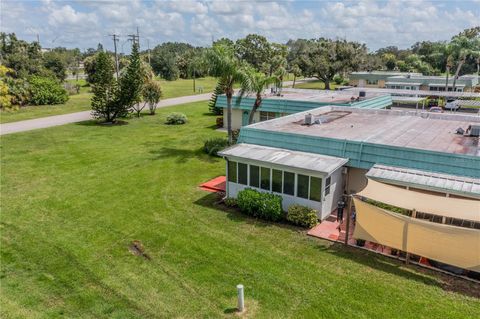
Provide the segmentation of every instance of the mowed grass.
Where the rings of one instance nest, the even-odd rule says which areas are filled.
[[[273,318],[475,318],[480,311],[480,301],[462,293],[448,291],[460,285],[472,292],[479,286],[404,264],[377,255],[308,237],[303,230],[282,224],[267,223],[246,217],[234,211],[226,211],[216,203],[217,197],[198,188],[199,184],[224,173],[225,164],[223,160],[205,155],[201,150],[204,139],[223,135],[213,129],[214,116],[206,115],[207,103],[203,102],[161,109],[157,115],[130,119],[127,125],[110,126],[81,123],[3,136],[1,142],[1,296],[2,318],[56,318],[60,317],[107,318],[235,318],[236,284],[245,284],[246,317]],[[168,126],[164,124],[165,115],[173,111],[185,112],[191,122],[182,126]],[[150,259],[133,255],[128,248],[133,240],[141,240]]]
[[[71,95],[65,104],[34,106],[29,106],[23,107],[16,111],[6,111],[0,110],[0,123],[6,123],[43,117],[55,115],[59,115],[90,110],[91,108],[90,102],[92,95],[90,92],[90,87],[86,86],[85,79],[78,82],[82,86],[79,94]],[[196,92],[193,91],[193,80],[189,79],[180,79],[173,81],[160,80],[163,95],[161,99],[165,99],[212,92],[216,85],[216,79],[212,77],[196,78]],[[76,80],[67,80],[71,83],[76,83]],[[203,92],[199,91],[200,86],[203,88]]]
[[[295,88],[302,89],[311,89],[324,90],[325,88],[325,83],[322,81],[317,80],[314,80],[310,81],[301,83],[297,83],[295,84]],[[334,90],[337,85],[335,82],[330,82],[330,89],[333,90]]]

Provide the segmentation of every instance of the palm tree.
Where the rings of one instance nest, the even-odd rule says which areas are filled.
[[[246,72],[247,78],[243,83],[240,90],[239,94],[238,101],[247,94],[255,94],[255,100],[251,110],[249,114],[248,124],[252,124],[253,122],[255,112],[260,108],[262,101],[263,95],[266,89],[272,84],[276,85],[280,85],[281,81],[278,76],[268,76],[263,73],[251,69]]]
[[[228,139],[229,143],[233,143],[232,126],[232,99],[234,92],[234,85],[238,83],[243,87],[249,87],[246,83],[248,79],[243,69],[242,64],[234,54],[233,48],[225,45],[220,44],[218,45],[214,45],[212,49],[208,52],[207,58],[209,63],[211,74],[218,78],[219,82],[224,85],[224,90],[227,100],[227,123]]]

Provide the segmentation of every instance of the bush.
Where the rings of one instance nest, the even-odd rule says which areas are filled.
[[[66,90],[55,80],[50,78],[44,77],[34,76],[29,79],[30,99],[30,103],[36,105],[43,105],[60,104],[65,103],[68,99],[68,94]]]
[[[166,124],[175,125],[185,124],[187,122],[187,118],[185,114],[176,112],[168,115],[166,119]]]
[[[213,156],[218,156],[217,153],[221,150],[225,148],[229,145],[228,140],[224,138],[212,138],[205,141],[204,148],[205,153],[206,153]]]
[[[237,204],[241,211],[246,214],[255,217],[261,218],[266,220],[277,221],[282,218],[282,197],[274,194],[259,192],[255,190],[251,189],[246,189],[239,192],[237,196]]]
[[[316,211],[308,207],[302,206],[303,205],[294,204],[288,208],[286,219],[292,224],[304,227],[311,228],[318,223]]]
[[[344,78],[340,75],[335,75],[333,79],[333,81],[336,83],[334,84],[340,85],[344,83]]]

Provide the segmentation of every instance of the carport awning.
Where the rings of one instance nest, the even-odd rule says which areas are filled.
[[[412,190],[408,190],[404,188],[390,185],[368,179],[368,183],[365,189],[356,195],[358,195],[380,202],[405,209],[442,216],[472,221],[480,222],[480,200],[473,200],[439,196]]]
[[[268,164],[300,169],[328,174],[333,172],[348,162],[348,159],[323,155],[277,148],[241,143],[230,147],[220,152],[219,155],[234,160],[239,160],[243,159],[260,162]]]

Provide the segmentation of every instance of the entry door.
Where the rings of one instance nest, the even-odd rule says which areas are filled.
[[[249,113],[248,111],[243,111],[242,116],[242,126],[244,126],[248,125]]]

